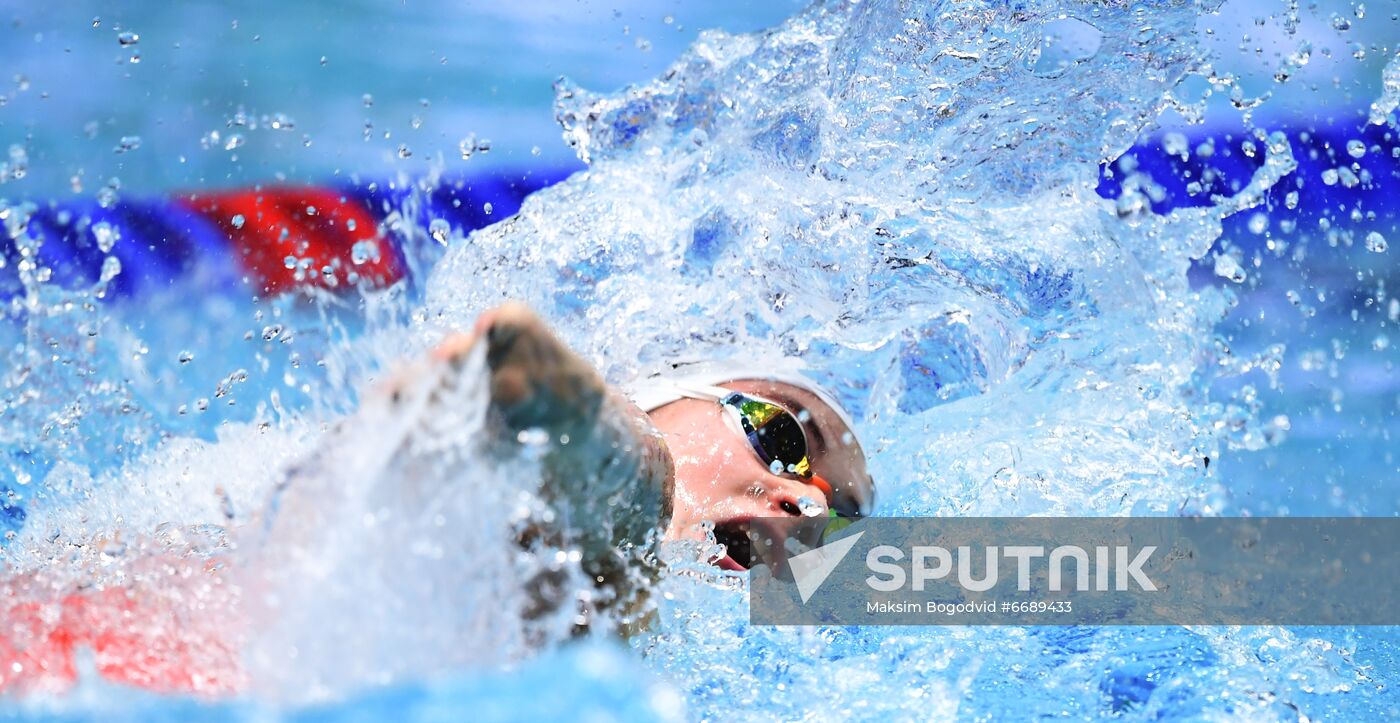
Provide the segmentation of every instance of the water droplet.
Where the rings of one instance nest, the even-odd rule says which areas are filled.
[[[1324,170],[1321,174],[1322,181],[1325,185],[1332,186],[1338,184],[1339,176],[1337,169],[1333,168],[1329,168]]]
[[[479,139],[474,135],[470,135],[460,140],[458,146],[460,155],[463,160],[467,160],[477,153],[484,153],[489,152],[492,142],[488,139]]]
[[[362,96],[362,102],[364,107],[368,108],[373,106],[374,102],[373,96],[367,93]]]
[[[1353,139],[1347,142],[1346,149],[1348,154],[1353,158],[1359,159],[1365,156],[1367,150],[1364,142],[1357,139]]]
[[[132,135],[121,137],[118,144],[113,151],[119,154],[135,150],[140,147],[142,140],[139,136]]]
[[[380,257],[379,244],[374,240],[368,239],[356,242],[352,247],[351,254],[351,260],[354,265],[361,265],[370,261],[378,261]]]
[[[1383,235],[1378,232],[1372,231],[1366,236],[1365,243],[1367,249],[1372,252],[1377,253],[1384,253],[1388,248],[1387,242]]]
[[[103,259],[99,279],[99,284],[106,284],[121,273],[122,267],[120,260],[117,257],[109,255]]]
[[[140,36],[136,33],[129,31],[123,31],[117,35],[118,41],[121,46],[132,46],[138,44],[140,40]],[[96,27],[96,19],[93,26]]]
[[[784,471],[784,464],[779,460],[775,459],[770,462],[769,467],[770,472],[775,475],[781,475]]]
[[[528,447],[537,447],[545,445],[550,442],[550,436],[549,432],[543,429],[535,428],[528,428],[517,433],[517,442]]]
[[[245,141],[244,137],[241,134],[235,133],[228,137],[224,145],[224,150],[232,151],[244,145]]]
[[[825,508],[822,504],[811,498],[802,495],[796,502],[798,509],[802,516],[807,517],[818,517],[825,514]]]
[[[483,210],[486,215],[491,215],[493,212],[493,206],[491,202],[487,202],[483,204]]]
[[[399,158],[404,159],[411,157],[412,153],[410,149],[404,144],[400,144],[397,150],[397,154]]]
[[[189,364],[195,357],[194,352],[187,350],[181,350],[177,355],[177,361],[181,364]]]
[[[119,230],[113,227],[110,223],[104,221],[102,222],[94,223],[91,228],[94,239],[100,251],[105,254],[110,253],[120,235]]]
[[[1351,28],[1351,23],[1349,19],[1341,15],[1334,14],[1331,20],[1331,25],[1335,30],[1344,32]]]
[[[1163,150],[1170,155],[1179,157],[1185,160],[1188,158],[1190,147],[1189,141],[1184,134],[1177,132],[1170,132],[1165,134],[1162,140]]]
[[[262,339],[265,341],[271,341],[276,339],[282,334],[283,328],[280,324],[275,324],[264,327],[262,331]]]
[[[352,218],[346,221],[346,229],[352,232],[357,229],[357,221]]]
[[[245,224],[246,220],[243,214],[235,214],[231,219],[231,223],[235,229],[241,229]]]
[[[450,223],[443,219],[434,219],[429,226],[429,231],[432,238],[439,243],[445,245],[450,237],[451,231]]]
[[[1257,235],[1262,234],[1268,229],[1269,222],[1266,213],[1258,212],[1249,217],[1248,226],[1250,232]]]
[[[1236,284],[1243,283],[1247,278],[1246,273],[1232,255],[1223,253],[1216,256],[1214,267],[1214,271],[1216,275],[1229,280]]]

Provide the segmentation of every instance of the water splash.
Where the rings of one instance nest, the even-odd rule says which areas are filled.
[[[1113,202],[1095,195],[1100,163],[1115,158],[1168,106],[1177,83],[1201,63],[1194,24],[1214,3],[1173,2],[1137,8],[1063,2],[887,4],[823,1],[766,34],[709,33],[653,83],[602,96],[560,81],[557,112],[566,138],[591,168],[528,201],[521,213],[463,241],[423,218],[424,238],[449,249],[426,283],[424,303],[388,301],[384,322],[315,343],[319,410],[224,427],[215,443],[179,439],[153,445],[104,481],[79,463],[50,474],[49,486],[69,485],[83,500],[43,510],[9,553],[19,566],[39,566],[65,550],[46,530],[71,534],[260,520],[270,491],[327,436],[319,428],[388,357],[414,354],[503,298],[525,298],[617,383],[682,360],[726,358],[759,368],[772,356],[797,356],[858,415],[887,514],[1178,514],[1216,511],[1209,461],[1227,447],[1266,445],[1250,408],[1207,403],[1206,388],[1221,373],[1274,366],[1283,352],[1237,361],[1211,330],[1232,302],[1229,293],[1191,290],[1186,269],[1211,252],[1226,217],[1258,206],[1297,163],[1283,136],[1258,131],[1246,143],[1263,161],[1238,189],[1207,194],[1203,205],[1154,216],[1151,179],[1133,175]],[[744,580],[703,566],[708,549],[674,549],[655,629],[634,643],[683,694],[696,717],[793,716],[813,706],[870,717],[1078,715],[1286,716],[1298,694],[1360,685],[1365,676],[1346,651],[1326,650],[1286,631],[1187,629],[755,629],[746,625]],[[274,699],[337,698],[362,685],[424,677],[441,668],[514,663],[525,655],[518,614],[520,570],[503,562],[511,548],[501,530],[478,522],[506,518],[537,478],[526,468],[489,470],[463,446],[453,475],[411,475],[416,459],[381,453],[396,436],[361,420],[328,448],[344,458],[312,464],[310,508],[278,518],[300,522],[238,552],[255,561],[244,586],[272,596],[250,607],[267,632],[249,645],[255,694]],[[465,407],[441,416],[425,441],[459,445],[476,427]],[[248,340],[270,345],[306,327],[260,316],[248,324]],[[107,449],[71,433],[77,459],[92,461]],[[1227,249],[1212,260],[1232,278],[1246,265]],[[273,367],[231,361],[212,378]],[[124,434],[161,428],[140,419],[109,425]],[[489,142],[464,138],[462,157],[489,150]],[[1228,704],[1215,697],[1221,689],[1243,692]],[[115,416],[83,414],[96,427]],[[118,365],[101,358],[91,373]]]
[[[1370,122],[1375,125],[1385,125],[1390,115],[1400,104],[1400,52],[1388,62],[1382,72],[1382,94],[1370,107]]]
[[[529,199],[518,215],[453,247],[428,284],[429,325],[459,325],[498,299],[519,296],[543,311],[616,382],[690,359],[724,357],[759,369],[773,355],[798,356],[857,413],[888,515],[1178,514],[1214,510],[1209,462],[1236,441],[1220,407],[1201,403],[1214,375],[1210,330],[1228,301],[1187,285],[1186,269],[1220,237],[1222,219],[1260,205],[1296,164],[1283,134],[1255,133],[1264,161],[1236,192],[1216,194],[1207,205],[1156,216],[1141,193],[1106,202],[1091,191],[1101,162],[1114,158],[1166,104],[1165,96],[1200,60],[1191,40],[1200,4],[1178,3],[1134,9],[1065,3],[892,5],[823,2],[769,33],[741,36],[710,32],[655,81],[611,95],[594,95],[565,80],[558,84],[558,114],[566,138],[590,169]],[[770,630],[745,627],[743,582],[702,569],[703,552],[681,553],[657,630],[642,643],[650,660],[687,688],[697,716],[723,717],[737,709],[794,717],[803,709],[861,710],[863,715],[1099,715],[1136,709],[1177,716],[1204,715],[1223,680],[1267,692],[1291,686],[1263,668],[1234,669],[1221,650],[1245,644],[1228,632],[1105,630]],[[1267,715],[1289,705],[1270,692],[1238,702],[1235,710]],[[497,280],[488,287],[462,282],[485,275]]]
[[[1162,220],[1124,214],[1093,195],[1098,163],[1125,148],[1193,60],[1188,41],[1197,8],[1187,3],[1152,13],[1045,4],[1015,11],[988,6],[970,14],[821,2],[772,33],[750,37],[709,33],[653,84],[599,97],[561,81],[558,111],[565,137],[593,167],[532,199],[521,214],[452,249],[428,286],[431,317],[460,325],[495,299],[520,295],[549,314],[618,382],[684,359],[735,356],[750,363],[766,354],[801,355],[867,419],[895,465],[882,477],[899,513],[1174,510],[1200,489],[1209,442],[1194,438],[1186,395],[1198,337],[1213,319],[1196,305],[1170,302],[1188,296],[1183,270],[1218,236],[1220,217],[1254,204],[1286,167],[1284,160],[1213,210]],[[1017,62],[1063,33],[1064,14],[1100,31],[1102,48],[1047,79]],[[499,277],[493,286],[464,286],[456,281],[487,270]],[[1002,468],[1022,470],[1009,490],[996,474]],[[1151,327],[1155,334],[1106,334],[1106,330]],[[561,279],[553,288],[535,283],[541,273]],[[1105,425],[1103,409],[1121,409],[1121,418]],[[981,395],[977,407],[949,403]],[[1174,484],[1147,484],[1166,475]]]

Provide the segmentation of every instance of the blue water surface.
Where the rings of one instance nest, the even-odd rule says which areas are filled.
[[[0,140],[14,144],[0,196],[37,202],[43,227],[61,211],[116,214],[128,240],[153,235],[148,211],[177,190],[282,181],[319,182],[398,207],[419,239],[435,218],[452,221],[452,243],[425,247],[404,298],[261,299],[224,274],[216,238],[171,262],[126,250],[112,295],[81,296],[102,263],[46,246],[56,278],[22,301],[15,248],[7,248],[8,348],[28,373],[7,380],[0,530],[37,536],[31,504],[68,505],[74,492],[44,485],[46,477],[86,462],[92,478],[140,479],[144,457],[174,439],[224,440],[244,423],[277,428],[353,408],[356,375],[471,316],[506,293],[528,299],[617,382],[671,355],[777,351],[814,361],[862,423],[888,514],[1070,514],[1393,515],[1400,507],[1394,325],[1400,322],[1392,253],[1367,238],[1400,242],[1400,125],[1367,120],[1398,37],[1389,8],[1325,2],[1298,11],[1262,2],[1127,8],[1056,2],[905,8],[837,3],[679,7],[516,4],[510,8],[222,7],[198,3],[167,9],[11,8],[4,53],[26,78],[7,91]],[[668,579],[656,629],[632,641],[584,640],[498,670],[447,670],[432,678],[362,686],[321,703],[207,702],[120,690],[90,675],[69,695],[0,702],[0,715],[17,720],[827,719],[1210,718],[1349,720],[1394,717],[1397,637],[1393,628],[1216,628],[760,629],[747,626],[743,585],[699,574]],[[1257,202],[1214,222],[1212,214],[1272,168],[1282,171]],[[499,190],[528,176],[546,189],[524,203]],[[696,36],[702,26],[750,32],[797,16],[773,33]],[[1086,24],[1068,47],[1053,39],[1065,16]],[[296,119],[293,131],[270,128],[277,113]],[[466,207],[451,204],[464,183],[474,190]],[[139,44],[119,45],[118,32],[140,32]]]

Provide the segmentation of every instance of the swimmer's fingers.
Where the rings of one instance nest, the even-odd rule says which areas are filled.
[[[470,333],[456,332],[450,334],[432,350],[431,355],[435,360],[452,363],[459,363],[472,351],[478,339],[489,338],[495,330],[498,335],[500,329],[509,328],[544,327],[543,322],[526,306],[519,302],[511,301],[487,310],[478,316]]]
[[[491,396],[511,428],[540,427],[555,429],[592,426],[600,403],[607,392],[607,386],[597,371],[556,336],[543,319],[519,302],[508,302],[490,311],[477,325],[478,332],[487,344],[486,360],[491,372]]]
[[[481,343],[485,345],[485,357],[490,376],[490,393],[492,402],[512,429],[532,427],[565,428],[590,423],[607,388],[600,375],[551,331],[543,319],[520,302],[508,302],[482,313],[470,332],[450,333],[423,358],[400,367],[378,389],[380,396],[386,396],[397,404],[403,396],[415,396],[412,390],[429,388],[437,384],[451,384],[456,375],[465,369],[466,361]]]
[[[387,371],[387,377],[372,385],[371,398],[378,398],[390,402],[397,407],[407,398],[429,393],[431,388],[442,383],[460,369],[474,348],[480,335],[476,333],[455,332],[448,335],[428,352],[427,356],[397,361]]]
[[[480,330],[469,334],[467,333],[455,332],[450,334],[432,350],[430,354],[433,359],[440,362],[454,363],[464,359],[474,347],[481,334]],[[480,329],[480,321],[477,328]]]

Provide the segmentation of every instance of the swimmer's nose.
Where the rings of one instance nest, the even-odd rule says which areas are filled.
[[[828,508],[823,496],[810,485],[796,480],[789,480],[789,484],[772,490],[772,502],[783,520],[768,520],[775,547],[766,554],[777,570],[786,567],[786,557],[805,549],[813,549],[820,546],[821,535],[828,522]],[[797,544],[791,550],[790,543]]]
[[[772,491],[772,501],[783,516],[796,517],[825,517],[827,513],[827,504],[822,494],[810,485],[794,480],[785,480],[783,484]]]

